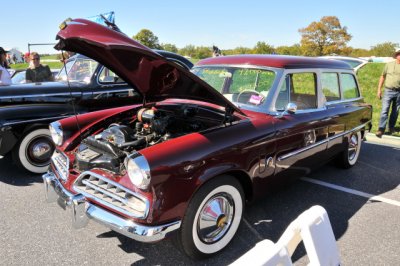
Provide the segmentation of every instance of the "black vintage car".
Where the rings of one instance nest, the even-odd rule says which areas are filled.
[[[13,161],[19,166],[33,173],[43,173],[47,170],[54,148],[48,128],[48,123],[79,113],[83,113],[120,106],[129,105],[139,96],[136,91],[123,80],[106,67],[87,57],[80,55],[76,55],[66,62],[64,68],[60,70],[55,82],[35,83],[6,86],[0,88],[0,159],[12,152]],[[179,55],[165,51],[155,51],[183,68],[190,69],[193,65],[190,61]]]

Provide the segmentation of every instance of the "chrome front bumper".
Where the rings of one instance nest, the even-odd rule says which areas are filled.
[[[148,226],[139,224],[127,219],[122,218],[107,210],[97,206],[87,201],[85,197],[81,194],[74,195],[65,189],[53,173],[49,172],[42,176],[44,182],[46,201],[50,203],[57,201],[62,208],[71,210],[73,227],[78,229],[85,227],[90,219],[94,220],[99,223],[107,227],[128,237],[141,242],[155,242],[163,239],[170,233],[178,229],[181,225],[181,221],[178,221],[162,225],[154,226]]]

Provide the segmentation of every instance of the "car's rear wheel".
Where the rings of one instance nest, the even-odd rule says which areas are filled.
[[[234,177],[228,176],[220,176],[204,184],[196,193],[189,204],[185,215],[183,219],[181,228],[177,237],[179,245],[188,256],[198,259],[207,257],[215,253],[220,251],[227,246],[234,236],[238,228],[241,221],[244,207],[244,194],[240,183]]]
[[[357,131],[359,132],[354,132],[349,136],[346,149],[338,156],[337,161],[340,167],[347,169],[350,168],[355,165],[357,161],[359,156],[362,143],[361,131]]]
[[[18,144],[14,149],[13,156],[14,161],[22,168],[30,172],[35,173],[45,173],[49,166],[51,157],[54,151],[55,147],[53,143],[51,138],[49,129],[39,128],[33,130],[26,133]]]

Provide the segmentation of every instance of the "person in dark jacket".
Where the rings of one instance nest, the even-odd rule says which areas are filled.
[[[33,51],[30,55],[30,60],[32,63],[31,67],[27,69],[26,74],[26,81],[27,83],[32,82],[40,82],[53,81],[53,76],[48,66],[40,64],[40,57],[38,53]]]
[[[7,61],[6,57],[7,51],[5,51],[1,46],[0,49],[0,86],[9,85],[11,85],[11,77],[7,69]]]

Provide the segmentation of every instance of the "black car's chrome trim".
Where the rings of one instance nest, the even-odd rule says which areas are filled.
[[[324,144],[335,139],[359,130],[363,128],[369,123],[372,121],[370,119],[369,121],[365,123],[350,130],[342,132],[326,139],[315,143],[313,144],[299,149],[288,153],[278,157],[278,161],[282,161],[299,154],[309,150],[316,147]]]
[[[6,122],[1,126],[7,126],[21,124],[37,122],[40,122],[50,120],[58,120],[72,116],[70,115],[62,115],[64,116],[48,117],[44,118],[40,118],[28,120],[16,121],[10,122]]]
[[[8,99],[25,98],[42,97],[60,96],[64,96],[64,95],[68,96],[75,95],[80,95],[83,93],[79,92],[75,92],[69,93],[64,92],[60,93],[48,93],[50,94],[44,93],[39,94],[21,95],[13,95],[12,97],[8,96],[0,96],[0,99]]]
[[[87,91],[80,92],[64,93],[59,93],[43,94],[45,93],[40,94],[20,95],[9,97],[11,96],[0,96],[0,99],[12,99],[25,98],[42,97],[61,96],[68,96],[75,95],[79,96],[84,95],[91,95],[99,93],[108,93],[123,92],[128,91],[132,89],[135,90],[131,87],[129,87],[125,89],[111,90],[97,90],[86,92]],[[127,85],[126,83],[122,84],[117,84],[113,83],[108,85],[114,85],[122,87],[123,85]]]
[[[133,88],[129,87],[129,88],[117,90],[102,90],[96,91],[84,92],[83,95],[92,95],[108,93],[114,93],[125,92],[129,92],[129,90],[131,90],[136,91]],[[115,85],[114,83],[113,85]],[[105,86],[107,86],[106,84]]]

